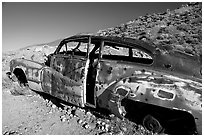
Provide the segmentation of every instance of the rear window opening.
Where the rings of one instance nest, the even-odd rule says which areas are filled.
[[[121,61],[125,61],[137,63],[146,64],[152,64],[153,62],[153,58],[147,53],[143,51],[136,48],[131,47],[122,45],[115,43],[105,42],[104,44],[104,48],[102,54],[103,54],[102,58],[105,59],[116,60]]]

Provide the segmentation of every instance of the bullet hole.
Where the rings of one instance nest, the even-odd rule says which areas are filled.
[[[111,74],[112,70],[112,67],[109,67],[109,69],[107,71],[108,74]]]
[[[164,67],[168,69],[172,67],[172,65],[170,64],[164,64]]]
[[[141,72],[144,73],[145,71],[145,69],[142,69]]]
[[[102,106],[102,100],[100,98],[98,102],[100,106],[101,104]]]
[[[144,95],[142,92],[141,95]]]
[[[145,100],[146,101],[148,101],[147,97]]]
[[[157,90],[153,89],[152,88],[152,92],[155,92]]]
[[[200,74],[202,77],[202,67],[200,70]]]
[[[131,83],[132,79],[130,78],[129,77],[128,82]]]
[[[95,86],[95,91],[98,91],[99,90],[97,86]]]
[[[198,120],[198,118],[195,118],[195,120]]]
[[[123,79],[123,83],[127,82],[126,81],[126,79]]]
[[[151,74],[154,75],[155,75],[153,71]]]
[[[129,96],[133,98],[136,97],[136,94],[132,93],[128,94],[131,95]]]
[[[138,91],[139,87],[140,86],[137,86],[136,91]]]
[[[128,68],[124,68],[125,72],[127,69]]]
[[[37,73],[36,71],[35,76],[38,77],[38,72]]]

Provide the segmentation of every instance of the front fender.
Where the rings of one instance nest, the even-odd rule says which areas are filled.
[[[34,61],[20,58],[16,58],[18,59],[14,59],[10,61],[10,70],[13,75],[15,71],[15,70],[20,69],[18,70],[22,70],[26,77],[26,79],[30,88],[37,91],[42,91],[42,85],[41,87],[42,77],[42,68],[46,66],[42,64]]]

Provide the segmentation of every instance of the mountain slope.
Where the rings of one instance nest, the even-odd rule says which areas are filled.
[[[172,11],[167,10],[166,12],[162,13],[155,14],[142,16],[137,19],[133,20],[121,25],[103,30],[98,31],[98,35],[110,36],[129,37],[137,39],[141,39],[148,42],[153,42],[156,46],[161,47],[159,46],[166,47],[171,47],[178,50],[183,51],[186,53],[201,56],[202,52],[202,3],[191,3],[182,6],[182,7]]]

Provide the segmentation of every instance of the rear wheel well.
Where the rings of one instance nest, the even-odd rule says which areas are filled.
[[[166,133],[173,134],[194,134],[192,133],[196,132],[196,127],[195,120],[192,114],[186,111],[168,108],[163,107],[145,103],[131,100],[129,99],[123,99],[121,103],[124,107],[126,112],[126,116],[125,117],[139,124],[142,124],[145,117],[145,116],[150,115],[158,119],[166,131]],[[188,133],[185,132],[188,131]]]
[[[24,72],[21,68],[15,68],[13,72],[13,73],[16,77],[18,80],[20,84],[22,84],[26,85],[28,82],[26,76]]]

